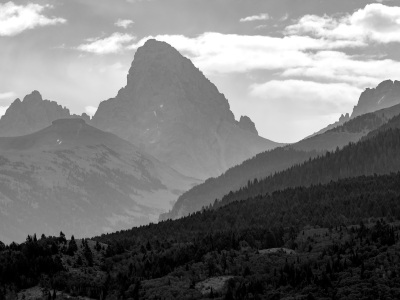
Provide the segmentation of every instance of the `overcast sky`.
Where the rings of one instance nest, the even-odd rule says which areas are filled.
[[[131,0],[17,0],[9,2],[0,0],[0,114],[17,97],[22,98],[33,90],[39,90],[45,99],[53,100],[68,108],[74,113],[94,113],[100,101],[113,97],[126,82],[126,75],[137,48],[150,37],[166,41],[194,62],[228,99],[235,116],[248,115],[255,122],[260,135],[279,142],[294,142],[337,120],[341,113],[351,112],[361,93],[366,87],[373,87],[385,79],[400,79],[400,0],[371,1],[361,0]]]

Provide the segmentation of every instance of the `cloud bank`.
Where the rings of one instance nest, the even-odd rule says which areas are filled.
[[[328,16],[307,15],[303,17],[296,23],[286,28],[286,33],[294,35],[309,35],[334,41],[339,39],[343,40],[364,42],[372,41],[378,43],[400,42],[400,7],[392,7],[377,3],[367,5],[365,8],[358,10],[352,14],[348,14],[342,17],[337,18]]]

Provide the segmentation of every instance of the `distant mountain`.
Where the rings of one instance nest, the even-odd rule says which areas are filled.
[[[53,101],[44,100],[38,91],[34,91],[30,94],[25,96],[23,100],[17,99],[12,103],[0,120],[0,136],[3,137],[20,136],[32,133],[51,125],[52,121],[63,118],[78,117],[82,118],[87,121],[91,118],[85,114],[81,116],[71,115],[69,110]]]
[[[8,242],[12,240],[23,241],[28,233],[58,234],[60,230],[70,234],[74,233],[80,236],[90,236],[148,223],[157,220],[158,215],[171,207],[171,201],[198,181],[185,177],[154,158],[139,151],[135,146],[111,133],[107,133],[86,124],[84,120],[71,118],[54,121],[51,126],[32,134],[19,137],[0,137],[0,239]]]
[[[203,179],[219,175],[231,167],[263,151],[274,148],[280,144],[265,139],[259,136],[253,122],[248,117],[244,117],[238,122],[231,111],[227,99],[218,90],[191,62],[167,43],[149,39],[144,45],[138,49],[127,77],[127,85],[119,91],[117,97],[101,102],[91,124],[98,128],[114,133],[138,146],[183,174]]]
[[[321,134],[307,138],[296,143],[290,146],[298,150],[309,151],[313,150],[322,151],[330,151],[334,150],[338,147],[341,148],[351,142],[353,143],[358,142],[361,138],[365,136],[370,132],[378,128],[389,121],[392,118],[400,114],[400,104],[355,117],[341,125],[333,128]]]
[[[350,116],[349,113],[345,113],[347,114],[342,114],[339,119],[339,120],[331,124],[330,124],[326,127],[311,135],[306,137],[305,139],[307,139],[311,137],[325,133],[325,132],[334,128],[342,125],[346,122],[350,120]]]
[[[395,105],[400,104],[400,81],[387,80],[380,83],[377,87],[372,89],[368,88],[361,94],[358,104],[354,108],[351,117],[352,118],[371,112],[390,107]]]
[[[338,121],[334,123],[329,125],[308,137],[307,138],[317,135],[321,134],[329,130],[342,125],[346,122],[361,115],[387,108],[400,104],[400,82],[398,81],[387,80],[382,82],[375,88],[368,88],[361,94],[357,105],[353,109],[351,116],[348,113],[344,115],[342,114]]]

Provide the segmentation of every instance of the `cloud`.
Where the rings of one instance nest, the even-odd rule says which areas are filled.
[[[351,109],[362,90],[346,83],[321,83],[312,81],[298,80],[272,80],[265,83],[259,84],[254,84],[250,86],[250,95],[259,98],[264,99],[275,106],[279,106],[290,114],[302,113],[301,118],[306,118],[311,115],[328,115],[340,113]]]
[[[35,28],[35,27],[53,25],[66,23],[66,20],[62,18],[49,18],[42,14],[45,9],[53,8],[51,5],[42,5],[30,3],[26,5],[18,5],[13,2],[8,2],[4,4],[0,4],[0,36],[14,36],[19,34],[27,30]]]
[[[309,78],[315,80],[321,80],[333,82],[345,82],[360,87],[374,86],[383,80],[390,78],[395,79],[400,77],[400,62],[391,59],[367,58],[351,56],[342,52],[332,51],[321,51],[309,55],[310,61],[308,65],[285,69],[281,74],[281,77]]]
[[[0,100],[5,100],[10,99],[15,97],[17,95],[13,92],[3,92],[5,93],[0,93]]]
[[[259,21],[266,20],[270,19],[270,18],[269,14],[265,13],[261,13],[263,14],[249,16],[244,18],[242,18],[241,17],[240,22],[246,22]]]
[[[312,61],[312,50],[334,49],[344,47],[359,47],[361,43],[350,41],[331,41],[304,36],[273,37],[258,35],[249,36],[245,35],[229,34],[224,34],[212,32],[208,32],[193,38],[186,37],[181,35],[162,35],[146,37],[129,46],[130,49],[135,49],[144,44],[147,39],[152,38],[169,43],[183,53],[193,60],[194,64],[206,73],[221,73],[244,72],[255,70],[280,70],[302,66],[308,66]]]
[[[367,46],[367,42],[385,43],[400,42],[400,7],[392,7],[377,3],[365,5],[365,8],[357,10],[353,14],[349,14],[337,18],[325,15],[321,17],[316,15],[307,15],[299,19],[298,22],[287,27],[285,33],[291,35],[311,35],[315,37],[333,40],[347,40],[364,42]]]
[[[289,15],[287,12],[286,14],[282,16],[279,20],[279,21],[283,22],[287,20],[288,20],[289,16]]]
[[[126,19],[124,19],[126,20],[120,19],[113,25],[120,27],[125,28],[125,29],[129,27],[134,24],[134,21]]]
[[[251,105],[251,110],[247,113],[257,125],[259,132],[263,135],[274,140],[290,142],[295,142],[316,131],[338,120],[338,119],[343,112],[350,112],[353,107],[356,103],[362,90],[349,84],[341,83],[326,83],[303,80],[283,80],[275,79],[251,85],[248,91],[247,102],[247,106]],[[279,129],[276,129],[276,124],[280,124]]]
[[[0,106],[0,116],[3,116],[6,112],[9,106]]]
[[[263,25],[259,25],[255,27],[256,30],[260,30],[266,28],[270,27],[269,26],[265,24],[261,24]]]
[[[364,33],[369,28],[381,31],[385,34],[395,32],[396,25],[399,21],[395,21],[400,7],[389,7],[379,4],[372,4],[351,14],[337,18],[326,16],[321,17],[313,15],[309,15],[302,18],[295,24],[287,27],[282,37],[275,37],[259,35],[251,35],[224,34],[213,32],[207,32],[195,37],[188,37],[181,35],[162,35],[146,37],[128,47],[134,49],[142,45],[149,38],[154,38],[168,43],[190,58],[196,66],[208,75],[217,74],[247,73],[258,70],[265,70],[275,72],[273,76],[284,79],[302,79],[335,83],[345,83],[360,88],[373,86],[388,78],[400,78],[400,62],[392,59],[386,59],[380,56],[367,56],[362,54],[364,50],[371,42],[371,36]],[[352,55],[346,54],[349,48],[353,48],[352,54],[362,50],[360,55]],[[386,38],[382,37],[373,39],[383,41],[394,35],[386,35]],[[400,39],[400,31],[396,38]]]
[[[90,106],[86,106],[85,108],[85,112],[90,116],[92,116],[90,117],[94,116],[98,108],[99,107]]]
[[[86,52],[97,54],[108,54],[121,52],[124,48],[125,44],[133,41],[137,38],[129,34],[124,34],[116,32],[110,36],[105,38],[92,38],[87,40],[89,43],[79,45],[76,49],[81,51]]]

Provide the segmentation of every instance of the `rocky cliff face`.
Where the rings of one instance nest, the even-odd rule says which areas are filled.
[[[238,123],[230,109],[228,101],[208,79],[194,66],[190,60],[184,57],[175,49],[166,43],[153,40],[148,40],[144,46],[138,49],[127,77],[127,85],[119,91],[116,97],[100,103],[99,107],[92,121],[93,125],[103,130],[112,132],[137,145],[142,149],[186,175],[192,176],[203,179],[220,174],[228,168],[260,152],[277,146],[278,144],[260,137],[255,132],[255,128],[250,120],[245,119]]]
[[[52,124],[52,121],[63,118],[77,117],[82,118],[86,121],[90,120],[89,116],[85,114],[81,116],[71,115],[69,110],[53,101],[44,100],[38,91],[34,91],[30,94],[25,96],[23,100],[17,99],[12,103],[0,120],[0,136],[5,137],[20,136],[32,133],[44,128]]]
[[[360,115],[386,108],[396,105],[400,103],[400,81],[385,80],[381,83],[375,88],[367,88],[361,95],[358,103],[354,108],[352,113],[351,118],[354,118]]]
[[[247,116],[241,116],[241,117],[238,123],[240,128],[241,128],[244,130],[246,130],[255,134],[258,135],[258,131],[257,130],[254,122]]]

